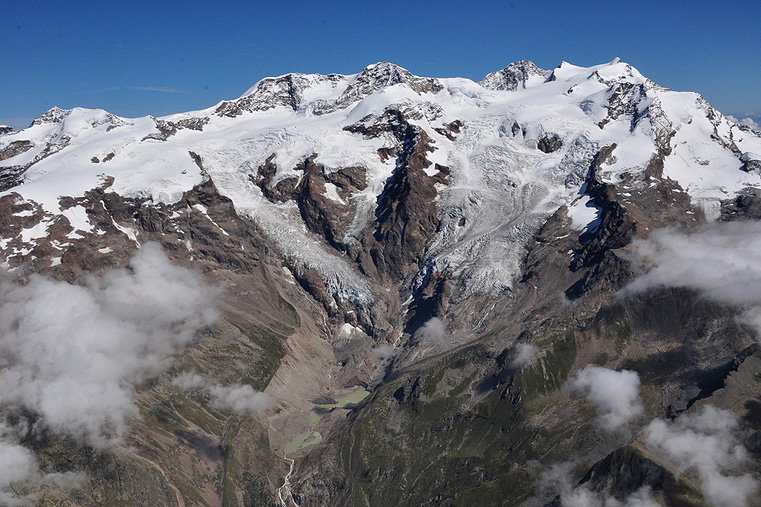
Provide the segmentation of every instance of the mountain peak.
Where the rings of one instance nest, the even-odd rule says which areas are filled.
[[[62,122],[65,117],[72,111],[70,110],[65,110],[55,106],[42,115],[34,119],[31,126],[38,125],[46,123],[58,123]]]
[[[335,107],[344,107],[381,89],[398,84],[405,84],[417,93],[435,93],[443,89],[439,79],[419,77],[414,75],[407,70],[395,64],[387,62],[380,62],[368,66],[360,72],[344,91],[336,102]]]
[[[537,66],[530,60],[520,60],[510,64],[502,70],[488,74],[480,83],[485,88],[496,90],[506,90],[510,91],[541,83],[550,75],[550,71],[542,69]]]
[[[359,74],[367,74],[369,73],[387,75],[405,73],[410,74],[408,70],[400,66],[390,62],[382,61],[366,66]]]
[[[344,75],[332,74],[326,75],[314,74],[290,73],[281,76],[264,78],[258,82],[239,98],[233,101],[222,102],[217,108],[215,113],[221,116],[236,117],[244,111],[262,111],[271,109],[278,106],[283,106],[296,110],[301,106],[310,101],[327,97],[334,97],[338,93],[336,88],[347,79]]]

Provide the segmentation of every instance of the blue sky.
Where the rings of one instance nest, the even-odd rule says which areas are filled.
[[[223,99],[235,98],[263,77],[291,72],[354,73],[376,61],[392,61],[422,76],[479,78],[518,59],[531,59],[543,68],[553,68],[564,60],[579,65],[599,64],[618,56],[660,84],[676,89],[697,91],[723,112],[740,117],[761,115],[761,38],[758,33],[761,1],[736,1],[724,6],[719,2],[482,2],[419,2],[297,2],[285,1],[251,2],[34,2],[5,2],[0,30],[0,122],[21,128],[51,107],[100,107],[122,116],[161,115],[208,107]]]

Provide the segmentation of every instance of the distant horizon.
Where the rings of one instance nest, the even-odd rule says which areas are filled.
[[[107,1],[94,6],[53,4],[9,5],[6,9],[8,28],[0,33],[7,74],[0,81],[0,123],[21,129],[53,106],[99,108],[123,117],[160,116],[208,108],[221,101],[236,98],[262,78],[290,73],[352,74],[375,62],[390,61],[419,76],[468,78],[476,81],[516,60],[527,59],[548,70],[565,61],[582,66],[598,65],[619,57],[659,84],[675,90],[698,92],[723,114],[761,121],[761,57],[754,34],[754,23],[761,18],[761,5],[749,1],[681,7],[654,1],[630,5],[572,1],[548,8],[545,4],[469,2],[370,2],[360,5],[325,2],[317,4],[285,1],[272,5],[223,2],[216,5],[137,2],[128,6]]]

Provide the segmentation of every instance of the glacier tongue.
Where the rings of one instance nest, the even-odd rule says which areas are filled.
[[[383,189],[396,169],[404,141],[403,125],[418,127],[431,140],[426,174],[433,178],[442,166],[450,169],[448,183],[436,183],[439,227],[426,248],[416,280],[419,286],[429,272],[442,272],[462,280],[466,293],[508,290],[519,273],[528,240],[552,213],[578,199],[593,158],[601,147],[615,145],[611,156],[601,165],[599,177],[613,184],[630,175],[651,174],[676,181],[706,211],[749,186],[761,187],[761,176],[750,158],[761,151],[761,137],[726,118],[696,94],[668,91],[647,80],[633,67],[618,60],[588,68],[565,63],[548,72],[527,61],[517,62],[479,82],[458,78],[421,78],[393,64],[378,63],[352,76],[290,74],[261,81],[239,98],[205,110],[159,118],[123,119],[101,110],[53,108],[25,130],[7,132],[0,137],[0,170],[14,176],[4,194],[17,193],[53,214],[61,214],[59,197],[80,195],[107,182],[108,191],[157,203],[176,203],[186,191],[210,177],[222,194],[230,198],[240,214],[252,218],[273,241],[293,270],[314,269],[334,295],[364,307],[374,301],[370,285],[351,259],[308,230],[294,201],[276,202],[265,196],[255,182],[266,163],[276,168],[267,186],[296,190],[304,177],[304,160],[312,160],[327,175],[346,168],[363,173],[367,185],[349,192],[331,182],[324,186],[347,225],[344,238],[347,245],[357,241],[383,197]]]

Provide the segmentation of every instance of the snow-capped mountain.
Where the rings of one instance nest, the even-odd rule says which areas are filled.
[[[478,82],[456,78],[420,78],[393,64],[378,63],[353,76],[292,74],[261,80],[241,97],[204,110],[158,118],[123,119],[101,110],[53,108],[23,130],[5,134],[0,140],[4,195],[16,194],[45,213],[46,220],[19,232],[25,246],[2,250],[3,259],[29,255],[36,239],[46,234],[45,224],[63,212],[78,234],[99,234],[82,208],[61,209],[61,197],[77,198],[109,181],[107,192],[163,204],[175,204],[185,192],[209,177],[223,195],[231,199],[238,213],[254,220],[296,268],[317,270],[335,296],[361,305],[373,300],[371,292],[345,253],[355,245],[371,221],[391,176],[402,161],[405,143],[422,141],[421,178],[432,180],[437,227],[424,233],[426,249],[417,273],[418,285],[429,272],[443,272],[466,281],[464,291],[494,293],[511,287],[531,235],[561,206],[567,206],[578,231],[589,227],[598,213],[582,189],[592,159],[603,146],[616,146],[596,175],[604,182],[618,183],[625,175],[643,180],[652,177],[674,180],[706,214],[715,218],[720,200],[731,198],[746,187],[761,185],[758,167],[761,139],[748,129],[727,119],[694,93],[676,92],[659,87],[626,63],[618,61],[587,68],[564,63],[548,72],[527,61],[516,62]],[[272,191],[282,187],[297,188],[307,175],[305,160],[315,164],[320,175],[319,189],[336,214],[328,245],[317,224],[305,223],[295,196]],[[350,167],[363,185],[337,185],[330,177]],[[437,180],[438,167],[448,168]]]
[[[213,287],[187,305],[196,314],[203,298],[217,297],[218,319],[192,343],[188,328],[181,343],[128,350],[134,373],[112,382],[129,405],[116,432],[126,439],[110,449],[46,421],[42,403],[22,405],[11,427],[28,432],[15,439],[34,451],[42,471],[85,473],[88,482],[66,498],[89,506],[117,492],[128,502],[158,505],[266,504],[276,498],[279,505],[390,505],[452,504],[561,505],[569,495],[610,493],[622,502],[635,493],[662,503],[710,498],[710,491],[672,477],[681,470],[660,438],[670,431],[692,430],[706,416],[732,419],[703,429],[729,428],[728,446],[759,424],[753,398],[761,367],[750,313],[761,304],[733,294],[717,281],[734,275],[731,265],[755,272],[753,239],[746,240],[737,223],[761,217],[761,135],[712,108],[699,94],[665,89],[619,59],[589,68],[563,63],[549,71],[523,59],[480,80],[419,77],[391,63],[376,63],[353,75],[290,74],[261,80],[240,97],[203,110],[161,117],[122,118],[102,110],[53,108],[21,130],[0,127],[0,263],[21,286],[36,290],[44,277],[104,294],[147,264],[170,265],[153,250],[129,260],[147,242],[159,242],[173,263],[198,270]],[[616,370],[608,383],[623,382],[627,430],[613,434],[596,420],[572,386],[594,403],[597,367]],[[632,293],[629,284],[657,263],[676,262],[687,257],[653,292]],[[694,270],[711,255],[728,259],[711,284],[697,285]],[[568,476],[563,491],[542,490],[542,475],[560,462]],[[706,399],[744,418],[741,424],[722,412],[695,412]],[[731,463],[757,476],[761,466],[737,452]],[[98,306],[89,299],[90,307],[119,322],[128,309]],[[697,234],[674,246],[667,239],[678,230]],[[0,372],[19,358],[0,348]],[[692,242],[704,238],[711,247],[692,256]],[[140,294],[132,288],[124,306],[141,306]],[[738,243],[739,255],[723,250],[728,236]],[[137,367],[144,348],[157,364]],[[40,352],[48,369],[57,351]],[[164,291],[163,278],[149,290]],[[29,488],[53,488],[42,480]]]

